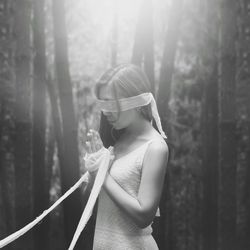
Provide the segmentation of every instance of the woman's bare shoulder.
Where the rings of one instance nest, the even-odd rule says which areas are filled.
[[[167,143],[161,135],[156,131],[155,132],[154,131],[150,137],[149,141],[152,143],[149,143],[155,146],[156,148],[158,144],[158,147],[163,149],[165,149],[163,148],[168,149]]]
[[[151,155],[151,153],[159,155],[160,154],[166,154],[170,153],[167,151],[169,151],[168,146],[165,140],[161,138],[155,138],[151,140],[147,150]]]
[[[165,173],[169,156],[169,149],[167,144],[163,138],[155,137],[150,140],[150,142],[146,150],[143,161],[143,168],[144,176],[148,176],[148,178],[154,179],[158,181],[159,181],[161,177],[159,176],[165,176]]]
[[[158,158],[159,160],[161,159],[165,161],[168,157],[169,153],[169,149],[167,144],[163,137],[157,132],[156,133],[152,133],[152,134],[150,137],[149,142],[146,153],[147,156],[146,159],[154,158],[154,159]]]

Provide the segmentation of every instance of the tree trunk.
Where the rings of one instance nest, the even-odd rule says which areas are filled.
[[[15,96],[14,59],[13,40],[12,31],[13,33],[12,19],[13,1],[0,1],[1,6],[0,15],[0,52],[1,56],[0,65],[0,193],[1,198],[0,211],[0,219],[1,223],[0,230],[1,238],[10,234],[15,230],[14,195],[15,188],[14,177],[14,137],[15,127],[14,118]],[[7,249],[13,249],[12,246],[8,246]]]
[[[249,84],[248,87],[248,96],[246,100],[247,117],[248,121],[247,130],[248,142],[246,152],[247,171],[246,176],[246,184],[244,192],[245,193],[246,207],[247,214],[246,225],[246,241],[244,250],[249,249],[250,249],[250,238],[248,237],[250,234],[250,95]],[[249,75],[250,63],[250,53],[248,53],[248,76],[250,79]]]
[[[51,104],[51,110],[53,122],[53,128],[55,135],[56,142],[59,161],[64,158],[63,153],[63,137],[60,119],[60,115],[59,108],[57,100],[58,100],[55,87],[52,81],[50,75],[47,80],[47,84],[50,102]],[[90,219],[87,225],[78,241],[76,248],[78,249],[78,247],[82,249],[89,250],[93,249],[93,240],[94,232],[95,218],[96,212],[94,208],[93,214]],[[87,190],[84,191],[84,194],[82,199],[82,203],[83,207],[86,205],[87,201],[90,191],[90,187],[87,187]],[[47,153],[48,154],[47,161],[47,169],[50,170],[51,165],[49,162],[49,158],[50,160],[52,156],[49,150]],[[51,149],[51,151],[53,147],[52,142],[49,145]],[[84,243],[84,249],[82,246]],[[48,175],[50,176],[49,172]]]
[[[169,19],[168,26],[161,65],[159,84],[157,99],[158,108],[162,123],[163,130],[165,131],[168,137],[171,141],[170,127],[168,127],[168,121],[170,117],[168,105],[170,99],[171,87],[172,76],[174,71],[174,65],[180,26],[181,18],[181,12],[183,1],[181,0],[177,0],[172,3]],[[173,249],[172,214],[171,193],[171,160],[168,165],[167,177],[165,181],[162,197],[163,197],[160,206],[161,211],[160,236],[160,249]]]
[[[217,184],[218,176],[218,130],[217,132],[218,124],[218,110],[217,106],[218,102],[217,97],[218,90],[217,81],[217,69],[214,67],[211,75],[206,84],[204,92],[203,115],[203,158],[203,222],[203,242],[204,250],[210,250],[217,249],[217,210],[218,182]]]
[[[117,58],[118,36],[118,7],[117,9],[118,2],[116,1],[114,1],[114,11],[113,22],[112,29],[111,52],[111,66],[114,67],[117,65]]]
[[[45,156],[45,162],[46,176],[45,180],[46,184],[45,186],[47,195],[48,194],[50,193],[50,183],[52,175],[52,169],[54,161],[55,145],[56,140],[55,139],[55,128],[53,124],[52,112],[51,108],[48,108],[47,123],[46,145]],[[48,197],[48,203],[50,199],[50,198],[49,194]],[[46,82],[47,84],[47,79]]]
[[[249,32],[250,26],[250,16],[249,1],[245,0],[241,0],[239,8],[238,29],[239,38],[237,70],[237,76],[236,80],[237,86],[237,135],[238,142],[237,143],[238,148],[237,161],[237,201],[237,248],[240,250],[245,250],[250,249],[250,237],[249,239],[250,231],[250,186],[250,88],[249,84],[250,78],[250,51],[249,42],[250,36]]]
[[[15,15],[14,24],[14,33],[16,40],[16,52],[15,56],[16,76],[16,99],[15,116],[16,120],[15,149],[15,194],[16,210],[15,208],[16,216],[16,229],[19,229],[32,220],[31,212],[32,207],[31,199],[32,195],[31,172],[31,109],[30,111],[31,103],[31,97],[30,93],[31,87],[30,83],[31,67],[31,49],[30,33],[31,11],[31,2],[28,0],[24,0],[20,1],[15,1],[14,17]],[[32,234],[28,233],[16,241],[15,249],[33,249],[32,242]]]
[[[53,7],[52,5],[53,13],[54,32],[55,50],[55,62],[59,92],[62,119],[63,143],[63,158],[60,159],[62,184],[62,191],[63,193],[69,189],[79,178],[80,174],[79,165],[79,157],[77,137],[77,127],[73,104],[73,100],[72,89],[69,70],[66,27],[65,18],[64,1],[58,0],[53,0]],[[63,203],[66,238],[67,245],[70,243],[81,215],[81,202],[80,191],[77,190]]]
[[[248,91],[248,99],[246,105],[247,103],[248,122],[248,144],[246,154],[247,160],[246,158],[247,164],[246,182],[245,191],[244,189],[246,204],[247,217],[246,220],[246,228],[245,239],[246,241],[244,250],[250,249],[250,238],[248,237],[250,234],[250,144],[249,140],[250,136],[250,91]],[[248,60],[248,66],[250,63]],[[248,67],[249,70],[249,66]]]
[[[136,29],[135,37],[131,62],[137,65],[141,66],[143,65],[145,71],[148,77],[151,84],[151,92],[153,93],[155,92],[154,83],[154,60],[153,37],[153,14],[152,16],[153,11],[152,0],[146,0],[142,1],[142,5],[140,11],[137,24]]]
[[[144,0],[142,4],[140,11],[136,28],[135,41],[133,49],[132,60],[131,58],[132,63],[139,65],[139,66],[144,65],[144,70],[150,82],[150,90],[154,95],[155,91],[154,70],[154,61],[153,38],[153,13],[152,8],[153,10],[152,1],[150,0]],[[153,235],[157,242],[160,240],[160,235],[159,226],[160,218],[155,218],[153,225]]]
[[[206,41],[204,45],[206,48],[207,53],[203,58],[203,62],[204,66],[210,69],[210,74],[207,75],[204,90],[202,108],[203,108],[202,117],[203,159],[203,203],[202,224],[203,246],[204,250],[213,250],[217,249],[217,229],[218,183],[218,120],[218,63],[217,59],[218,47],[218,16],[216,15],[218,7],[215,1],[207,1],[207,6],[209,6],[206,10],[206,24],[208,29]]]
[[[237,249],[236,244],[236,141],[235,96],[235,83],[236,61],[236,13],[236,2],[232,0],[221,0],[220,13],[221,17],[220,38],[220,53],[219,72],[220,76],[219,87],[219,198],[218,200],[219,204],[218,219],[219,224],[218,231],[218,239],[219,249],[224,250],[233,250]]]
[[[46,86],[45,80],[46,74],[45,51],[44,6],[44,0],[34,0],[33,3],[34,8],[33,27],[34,51],[35,51],[34,62],[33,94],[33,132],[32,136],[33,142],[33,163],[33,216],[34,218],[41,214],[45,209],[49,207],[49,194],[46,190],[45,161],[45,113],[46,113],[45,106],[45,94]],[[34,248],[38,250],[48,249],[48,221],[47,218],[42,223],[33,230],[34,235]]]
[[[63,159],[63,152],[64,154],[63,147],[63,134],[61,124],[60,116],[60,112],[58,104],[58,99],[54,82],[53,83],[51,77],[49,74],[47,81],[46,80],[49,97],[50,102],[51,106],[51,113],[53,121],[53,125],[55,133],[55,135],[58,151],[58,156],[59,160]]]
[[[163,56],[161,66],[160,73],[159,86],[157,100],[159,112],[162,120],[163,130],[170,133],[170,128],[168,128],[169,112],[168,104],[170,100],[171,92],[171,88],[172,76],[174,72],[174,68],[175,56],[177,48],[181,18],[183,0],[177,0],[172,3],[172,7],[171,7],[168,25],[168,29],[166,35],[164,46]]]
[[[154,38],[153,19],[153,5],[151,0],[149,1],[144,1],[148,4],[145,7],[146,10],[145,15],[147,16],[147,20],[145,20],[145,24],[143,24],[147,27],[145,30],[145,35],[144,39],[145,43],[144,54],[144,69],[146,73],[151,84],[151,91],[154,95],[155,91],[155,83],[154,64]]]
[[[46,123],[47,131],[46,129],[45,156],[45,190],[47,201],[44,203],[48,203],[48,207],[50,204],[50,198],[51,182],[52,176],[53,170],[52,172],[54,162],[54,158],[56,146],[55,133],[55,129],[53,125],[52,115],[51,111],[51,107],[49,106],[49,102],[48,98],[46,98],[47,100],[46,104],[47,110],[46,109],[47,116]],[[51,234],[51,227],[52,229],[51,222],[51,216],[47,216],[47,222],[48,238]],[[49,248],[47,249],[51,248],[51,242],[50,238],[48,239]],[[47,79],[46,82],[47,84]]]

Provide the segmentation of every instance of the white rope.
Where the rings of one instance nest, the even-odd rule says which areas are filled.
[[[99,167],[95,180],[94,184],[87,203],[80,220],[68,250],[73,250],[74,247],[82,231],[86,225],[92,213],[94,205],[99,194],[107,173],[110,165],[110,160],[112,160],[112,158],[109,150],[103,147],[102,149],[90,155],[89,159],[85,159],[85,163],[90,162],[90,165],[91,165],[91,161],[94,162],[92,166],[89,166],[91,168],[96,170],[95,166],[99,164]],[[112,150],[112,147],[110,147],[110,150]],[[87,163],[85,167],[88,167]]]
[[[85,166],[88,170],[77,182],[74,186],[73,186],[60,198],[48,209],[46,210],[39,216],[34,220],[22,228],[8,236],[0,241],[0,248],[2,248],[15,240],[27,232],[31,229],[37,224],[57,206],[66,198],[78,188],[84,181],[88,181],[90,176],[89,172],[92,172],[98,170],[93,187],[79,223],[71,243],[69,247],[69,250],[73,249],[82,231],[86,225],[89,219],[92,214],[93,208],[102,186],[106,176],[108,170],[110,165],[110,160],[112,159],[111,155],[112,147],[108,149],[103,147],[95,153],[91,154],[85,154]]]
[[[13,233],[0,241],[0,248],[2,248],[20,237],[31,229],[38,223],[47,215],[56,207],[66,198],[78,188],[83,182],[88,180],[89,176],[89,174],[87,171],[81,178],[61,197],[48,209],[46,210],[39,216],[34,220],[28,224],[24,227]]]

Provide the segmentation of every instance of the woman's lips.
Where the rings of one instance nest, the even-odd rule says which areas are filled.
[[[116,121],[116,119],[115,118],[110,116],[106,116],[107,121],[110,123],[115,123]]]
[[[117,120],[115,119],[108,119],[108,122],[113,125],[115,124]]]

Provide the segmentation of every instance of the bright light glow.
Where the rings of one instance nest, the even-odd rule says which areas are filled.
[[[111,65],[112,52],[116,51],[116,63],[129,62],[131,59],[137,22],[142,5],[144,0],[66,0],[66,10],[68,34],[69,57],[72,76],[77,79],[84,75],[99,75],[101,71]],[[154,32],[155,42],[159,41],[159,44],[165,38],[164,34],[166,11],[165,7],[168,0],[152,0],[152,14],[155,20]],[[114,23],[114,18],[117,14],[117,33],[113,31]],[[161,43],[160,47],[164,47]]]
[[[139,0],[90,0],[89,4],[90,8],[91,16],[96,24],[101,24],[103,32],[107,34],[112,28],[112,25],[113,19],[116,13],[117,13],[119,21],[120,20],[129,20],[137,18],[137,16]]]
[[[94,75],[93,70],[99,71],[111,64],[111,52],[113,33],[114,18],[117,13],[117,63],[130,61],[130,59],[134,37],[140,6],[142,0],[66,0],[67,27],[68,31],[69,56],[72,75],[82,75],[86,74],[90,75]],[[100,69],[96,65],[100,65]]]

